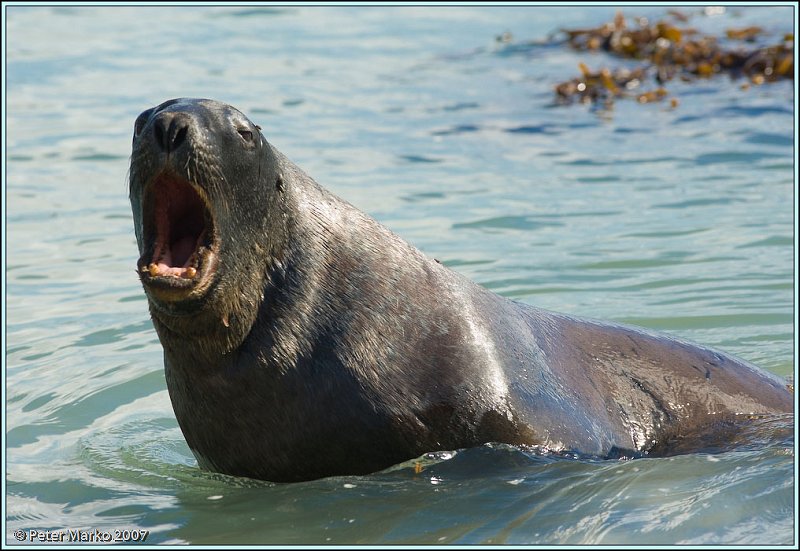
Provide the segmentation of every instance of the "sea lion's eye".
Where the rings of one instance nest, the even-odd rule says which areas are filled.
[[[253,133],[251,130],[247,129],[239,129],[238,131],[241,136],[244,140],[248,142],[252,142],[253,138]]]

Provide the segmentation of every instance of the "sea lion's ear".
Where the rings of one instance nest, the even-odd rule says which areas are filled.
[[[276,178],[275,184],[277,192],[282,192],[284,189],[284,184],[283,175],[279,173]]]

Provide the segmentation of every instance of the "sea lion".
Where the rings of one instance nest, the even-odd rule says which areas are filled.
[[[266,141],[259,127],[231,106],[205,99],[174,99],[143,112],[136,120],[128,185],[139,252],[138,273],[146,293],[153,323],[162,344],[168,390],[179,425],[200,466],[218,472],[274,481],[297,481],[333,475],[370,473],[434,450],[464,448],[493,442],[609,457],[702,449],[709,436],[727,435],[742,419],[792,412],[793,396],[778,378],[722,352],[638,328],[578,318],[517,303],[492,293],[425,255],[351,205],[325,190]]]

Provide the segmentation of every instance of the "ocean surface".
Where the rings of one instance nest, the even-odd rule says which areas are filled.
[[[121,542],[216,544],[796,544],[795,442],[792,437],[715,455],[695,454],[657,459],[595,461],[552,457],[501,445],[431,453],[419,460],[425,468],[416,473],[413,461],[368,476],[338,477],[296,484],[272,484],[200,471],[178,428],[165,387],[161,351],[135,271],[137,255],[126,182],[134,117],[173,96],[209,97],[235,105],[263,128],[266,138],[324,186],[365,211],[428,254],[500,295],[561,312],[636,324],[723,349],[785,378],[795,371],[795,81],[748,87],[729,77],[667,83],[668,99],[648,105],[621,99],[609,109],[555,103],[554,85],[580,75],[579,62],[593,69],[631,65],[602,53],[577,53],[546,39],[560,29],[597,26],[615,17],[611,7],[280,7],[4,6],[6,55],[5,263],[5,542],[16,545],[45,537],[119,537]],[[759,42],[777,42],[797,24],[792,7],[704,9],[686,8],[692,26],[710,34],[757,24],[765,30]],[[665,17],[667,7],[624,7],[628,16]]]

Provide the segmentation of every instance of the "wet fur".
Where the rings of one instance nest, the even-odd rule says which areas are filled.
[[[141,196],[146,182],[164,161],[190,167],[217,210],[223,247],[216,282],[206,295],[184,304],[163,304],[148,293],[153,322],[164,348],[167,385],[178,422],[201,466],[220,472],[276,481],[296,481],[332,475],[369,473],[433,450],[469,447],[491,441],[608,456],[697,450],[719,426],[734,426],[747,417],[792,412],[792,396],[779,379],[726,354],[648,331],[548,312],[495,295],[424,255],[350,204],[328,193],[263,139],[256,155],[240,151],[225,124],[242,114],[223,104],[184,99],[177,106],[197,115],[209,131],[191,133],[191,151],[185,159],[157,160],[145,137],[134,143],[130,177],[134,219],[141,225]]]

